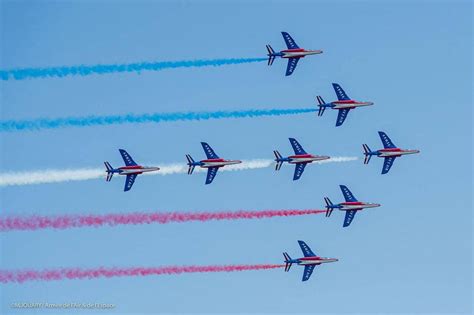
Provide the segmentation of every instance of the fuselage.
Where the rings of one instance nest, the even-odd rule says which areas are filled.
[[[202,168],[221,167],[228,165],[239,164],[243,162],[239,160],[235,160],[215,159],[208,159],[206,160],[202,160],[199,162],[198,162],[200,167]]]
[[[289,156],[285,159],[288,163],[292,164],[305,163],[313,163],[311,162],[326,160],[330,158],[329,156],[323,156],[308,154],[303,154],[299,155],[295,155]]]
[[[389,148],[385,149],[381,149],[375,152],[378,157],[399,157],[403,155],[415,154],[421,152],[418,150],[411,150],[396,148]]]
[[[370,106],[374,104],[373,102],[364,102],[352,100],[342,100],[338,101],[334,101],[330,103],[332,108],[335,109],[352,109],[357,107]]]
[[[337,262],[339,260],[335,258],[329,258],[314,256],[312,257],[304,257],[296,259],[289,261],[291,263],[295,263],[299,265],[319,265],[325,263]]]
[[[150,172],[157,171],[161,168],[157,167],[152,167],[136,165],[134,166],[127,166],[121,167],[117,169],[114,169],[113,172],[117,173],[120,175],[124,175],[141,174],[146,172]]]
[[[296,49],[291,49],[283,50],[278,54],[274,54],[284,58],[302,58],[308,55],[320,54],[324,52],[321,50],[307,50],[300,48]]]
[[[371,208],[380,207],[380,204],[374,203],[370,203],[355,201],[357,202],[344,202],[337,205],[336,206],[335,208],[337,208],[342,211],[359,210],[361,210],[365,208]]]

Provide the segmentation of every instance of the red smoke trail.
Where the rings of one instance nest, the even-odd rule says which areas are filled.
[[[285,265],[267,264],[260,264],[258,265],[235,265],[201,266],[178,266],[156,267],[111,268],[100,267],[93,269],[69,268],[42,270],[20,270],[14,271],[0,270],[0,283],[21,283],[29,281],[50,281],[70,279],[84,279],[120,277],[129,276],[129,277],[140,276],[167,275],[175,275],[185,273],[231,272],[235,272],[253,270],[264,270],[280,268]]]
[[[144,213],[112,214],[98,215],[74,215],[52,216],[22,216],[0,217],[0,232],[4,232],[18,230],[33,230],[53,228],[56,229],[65,229],[79,227],[98,227],[106,225],[110,226],[123,225],[150,224],[154,223],[163,224],[177,222],[223,220],[256,219],[278,217],[297,216],[324,213],[326,210],[266,210],[264,211],[241,211],[181,213],[177,212],[160,213],[162,212]]]

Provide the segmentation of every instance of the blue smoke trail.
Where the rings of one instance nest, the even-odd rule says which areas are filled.
[[[221,111],[205,112],[184,112],[162,113],[117,115],[97,116],[75,117],[51,119],[15,120],[10,120],[0,121],[0,132],[31,131],[45,129],[53,129],[71,127],[105,126],[110,125],[136,123],[155,123],[179,121],[194,121],[215,119],[238,118],[246,118],[270,116],[274,116],[291,115],[315,112],[317,109],[305,108],[299,109],[273,109],[251,110]]]
[[[266,58],[232,58],[230,59],[197,60],[191,61],[178,61],[156,62],[147,62],[124,64],[95,65],[89,66],[85,65],[37,68],[23,68],[8,70],[0,70],[0,79],[5,81],[13,79],[18,80],[41,78],[76,76],[86,76],[94,74],[104,74],[128,72],[155,71],[160,71],[166,69],[195,67],[218,66],[266,61]]]

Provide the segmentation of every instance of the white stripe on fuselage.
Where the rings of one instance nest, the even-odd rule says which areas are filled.
[[[341,205],[343,206],[339,209],[342,211],[359,210],[366,208],[373,208],[381,206],[377,204],[361,204],[359,205]]]
[[[320,161],[325,160],[330,158],[328,157],[306,157],[302,158],[290,158],[289,162],[287,162],[291,164],[304,163],[309,163],[315,161]]]
[[[356,103],[338,104],[337,103],[335,104],[333,103],[334,105],[333,109],[340,109],[353,108],[358,107],[369,106],[373,105],[372,103],[368,102],[366,103]]]
[[[239,164],[242,162],[240,161],[226,161],[222,162],[223,161],[219,162],[203,162],[204,164],[200,166],[203,168],[219,167],[228,165]]]
[[[304,51],[302,52],[283,52],[284,56],[283,54],[282,58],[290,58],[303,57],[307,55],[321,54],[323,52],[317,51]]]
[[[160,169],[156,168],[143,168],[139,169],[135,168],[137,169],[122,169],[120,173],[120,175],[128,175],[142,173],[156,171]]]
[[[414,154],[419,152],[416,151],[386,151],[385,153],[383,150],[379,156],[380,157],[395,157],[403,155]]]
[[[302,260],[297,264],[300,265],[312,265],[324,263],[328,263],[338,261],[335,259],[315,259],[313,260]]]

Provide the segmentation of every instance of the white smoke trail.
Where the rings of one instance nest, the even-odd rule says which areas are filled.
[[[105,170],[98,168],[81,168],[79,169],[49,169],[37,171],[8,172],[0,174],[0,187],[9,186],[17,186],[39,184],[91,180],[105,177]],[[249,160],[243,160],[241,164],[231,165],[224,167],[219,171],[238,171],[242,170],[266,168],[271,166],[274,162],[272,159],[253,159]],[[145,173],[142,175],[162,175],[183,174],[187,173],[188,168],[186,164],[182,163],[172,163],[174,164],[159,165],[160,171]],[[332,157],[332,159],[316,162],[318,164],[322,164],[336,162],[347,162],[357,160],[357,157]],[[196,168],[196,172],[207,171],[204,169]]]

